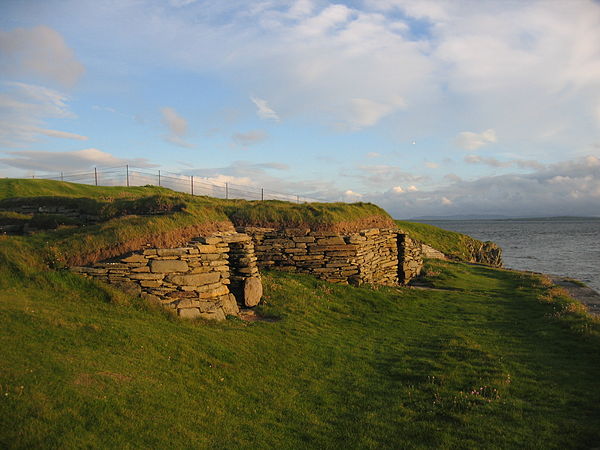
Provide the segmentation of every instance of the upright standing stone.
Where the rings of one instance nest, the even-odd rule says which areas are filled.
[[[244,304],[248,307],[252,307],[257,305],[260,301],[263,293],[263,289],[261,279],[258,277],[250,277],[245,280],[244,287]]]

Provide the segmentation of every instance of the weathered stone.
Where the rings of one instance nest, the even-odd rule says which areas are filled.
[[[262,297],[263,291],[262,283],[260,277],[250,277],[245,280],[244,285],[244,302],[245,306],[250,307],[256,306],[260,301]]]
[[[200,316],[200,312],[198,308],[178,308],[177,310],[179,317],[187,319],[192,319],[201,317]]]
[[[220,278],[220,272],[210,272],[208,273],[195,274],[185,275],[171,275],[171,274],[167,276],[167,281],[177,285],[186,286],[199,286],[213,283],[217,282]]]
[[[130,256],[125,258],[121,258],[121,262],[126,263],[140,263],[145,262],[148,260],[143,256],[138,254],[134,254]]]
[[[221,286],[213,290],[203,292],[199,293],[199,298],[202,299],[218,297],[229,293],[229,290],[227,286],[223,285],[221,285]]]
[[[299,243],[313,243],[315,240],[315,238],[311,236],[301,236],[299,237],[294,237],[293,240],[294,242]]]
[[[136,280],[162,280],[164,276],[164,274],[147,273],[133,273],[129,275],[129,278]]]
[[[188,248],[182,247],[184,248],[173,248],[157,249],[157,255],[160,256],[179,256],[184,255],[188,253]]]
[[[222,307],[224,313],[230,315],[239,315],[239,308],[236,300],[234,294],[229,294],[221,297],[221,301]]]
[[[340,236],[336,236],[336,237],[327,238],[317,239],[317,244],[322,245],[344,245],[345,243],[344,239]]]
[[[153,260],[150,264],[150,268],[151,272],[156,273],[165,273],[180,272],[184,272],[188,271],[188,265],[185,261],[177,260]]]
[[[141,280],[139,284],[143,287],[153,288],[151,287],[158,287],[162,285],[162,281],[158,280]]]
[[[198,244],[197,247],[198,251],[202,254],[211,253],[217,253],[217,247],[214,245],[206,245]]]
[[[202,244],[214,245],[219,243],[222,242],[222,238],[218,237],[199,237],[195,239],[196,241]]]

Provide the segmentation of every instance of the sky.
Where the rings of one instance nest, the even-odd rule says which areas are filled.
[[[501,215],[517,217],[573,215],[600,216],[600,2],[595,0],[452,0],[353,0],[336,2],[315,0],[104,0],[1,0],[0,5],[0,177],[28,177],[128,164],[151,171],[164,170],[219,182],[253,186],[331,201],[364,201],[379,204],[395,218],[461,215]]]

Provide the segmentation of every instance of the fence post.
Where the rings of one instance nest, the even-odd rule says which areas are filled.
[[[126,166],[126,184],[128,188],[129,186],[129,168],[127,164]]]
[[[63,172],[60,172],[60,175],[61,181],[65,181],[64,180]]]
[[[158,170],[158,185],[160,188],[161,184],[161,172],[162,171]]]
[[[264,188],[261,188],[261,201],[264,201]]]
[[[225,199],[228,199],[228,184],[226,181],[225,186]]]
[[[194,190],[193,177],[194,179],[193,174],[190,178],[191,182],[191,195],[193,196],[194,194]]]
[[[97,173],[97,169],[95,166],[94,170],[95,182],[95,186],[98,186],[98,178]]]

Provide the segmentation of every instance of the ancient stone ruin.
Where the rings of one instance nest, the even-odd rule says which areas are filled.
[[[262,295],[262,287],[254,253],[254,247],[249,236],[231,231],[230,233],[217,233],[204,237],[198,237],[184,247],[174,248],[149,248],[106,261],[100,262],[88,267],[72,267],[71,270],[109,283],[130,293],[139,295],[175,310],[179,316],[186,318],[201,318],[219,320],[224,320],[227,315],[237,315],[239,311],[238,304],[249,307],[257,305]]]
[[[405,284],[420,273],[422,265],[421,246],[396,230],[373,228],[345,234],[332,231],[313,231],[309,229],[284,229],[245,227],[233,232],[220,232],[196,238],[184,246],[176,248],[148,248],[85,267],[71,267],[73,271],[102,280],[135,295],[140,295],[175,311],[180,317],[224,320],[227,315],[239,315],[239,307],[252,307],[258,304],[262,296],[262,286],[259,269],[273,268],[310,274],[331,282],[358,285],[365,283],[388,285]]]

